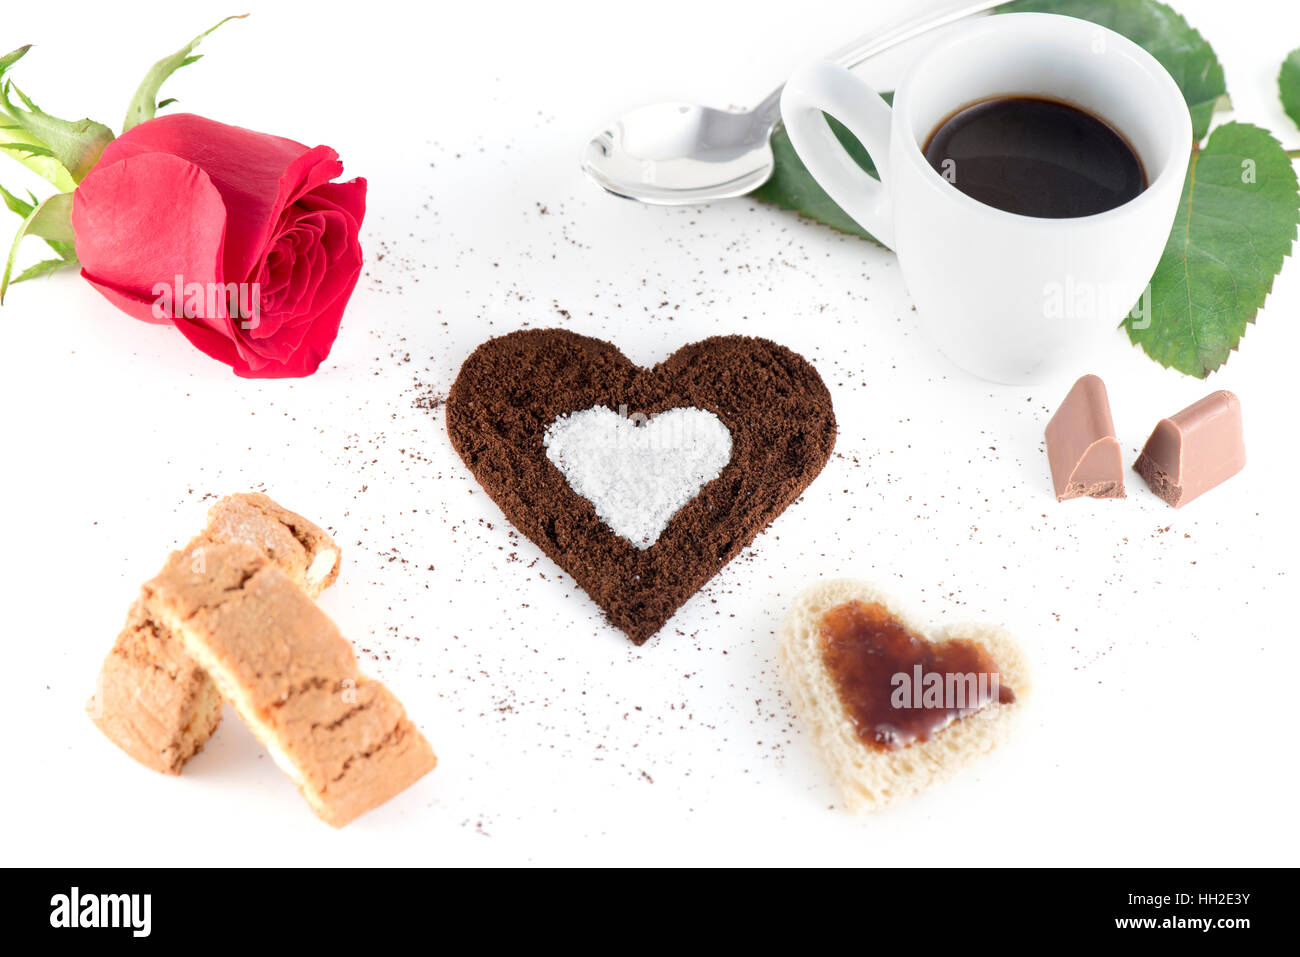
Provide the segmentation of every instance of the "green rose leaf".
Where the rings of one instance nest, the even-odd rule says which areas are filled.
[[[1296,49],[1289,54],[1282,64],[1278,79],[1282,104],[1286,112],[1295,123],[1300,127],[1300,49]]]
[[[1162,258],[1151,283],[1151,315],[1123,322],[1132,341],[1160,364],[1202,378],[1221,366],[1235,349],[1266,298],[1296,238],[1300,211],[1297,176],[1285,149],[1266,131],[1250,124],[1232,123],[1216,128],[1205,147],[1193,150],[1175,223]]]
[[[164,82],[176,71],[201,59],[201,55],[192,53],[203,39],[230,20],[244,18],[246,14],[227,17],[192,40],[176,52],[160,60],[150,68],[130,102],[123,125],[123,133],[139,124],[155,117],[158,109],[175,102],[174,98],[158,102],[157,97]]]
[[[1089,21],[1113,30],[1141,46],[1163,65],[1177,83],[1187,102],[1193,125],[1193,139],[1198,142],[1206,136],[1214,112],[1222,107],[1221,100],[1227,96],[1223,69],[1209,44],[1182,16],[1166,5],[1155,0],[1013,0],[997,13],[1036,12],[1066,15]]]

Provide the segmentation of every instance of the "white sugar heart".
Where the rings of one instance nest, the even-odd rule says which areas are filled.
[[[692,407],[670,409],[648,418],[641,415],[628,416],[601,406],[556,417],[543,437],[547,457],[561,472],[572,489],[592,504],[598,516],[613,532],[643,550],[654,544],[677,512],[699,493],[703,486],[717,477],[731,459],[732,439],[729,430],[713,413]]]

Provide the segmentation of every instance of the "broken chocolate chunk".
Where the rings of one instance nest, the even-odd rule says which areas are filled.
[[[1245,454],[1240,403],[1233,393],[1221,390],[1213,393],[1157,424],[1134,466],[1155,494],[1174,507],[1179,508],[1241,471],[1245,463]]]
[[[1082,377],[1076,382],[1045,429],[1048,459],[1057,500],[1061,501],[1086,496],[1097,498],[1125,498],[1122,455],[1115,433],[1105,385],[1098,376],[1089,374]]]

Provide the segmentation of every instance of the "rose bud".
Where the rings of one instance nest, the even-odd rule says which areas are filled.
[[[72,218],[76,251],[84,277],[118,308],[143,321],[172,323],[198,348],[245,377],[294,377],[312,374],[331,350],[345,307],[360,274],[363,257],[357,234],[365,212],[366,180],[331,182],[343,172],[336,152],[186,114],[174,114],[142,122],[111,142],[75,191]]]

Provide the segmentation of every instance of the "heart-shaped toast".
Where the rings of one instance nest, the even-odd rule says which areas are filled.
[[[484,342],[464,363],[446,401],[446,422],[452,445],[510,522],[576,580],[613,623],[639,645],[659,630],[675,611],[801,494],[828,461],[834,442],[835,424],[830,395],[816,370],[802,357],[771,341],[743,336],[716,337],[685,346],[653,368],[637,367],[611,343],[561,330],[523,330]],[[601,409],[655,430],[654,442],[627,437],[626,426],[612,428]],[[647,485],[632,483],[632,494],[619,493],[618,475],[644,477],[654,463]],[[656,419],[669,411],[682,428],[655,428]],[[723,466],[723,441],[708,420],[719,422],[731,439]],[[638,470],[616,462],[621,452],[641,457]],[[644,501],[646,515],[633,513],[637,499]],[[584,497],[571,483],[573,477],[593,498]],[[646,447],[657,447],[660,457],[645,458]]]
[[[817,744],[839,784],[850,811],[875,810],[936,784],[997,745],[1017,721],[1030,691],[1027,664],[1013,639],[1000,628],[983,625],[952,625],[930,635],[891,599],[866,582],[834,580],[817,584],[796,599],[780,634],[780,655],[795,708],[812,729]]]

